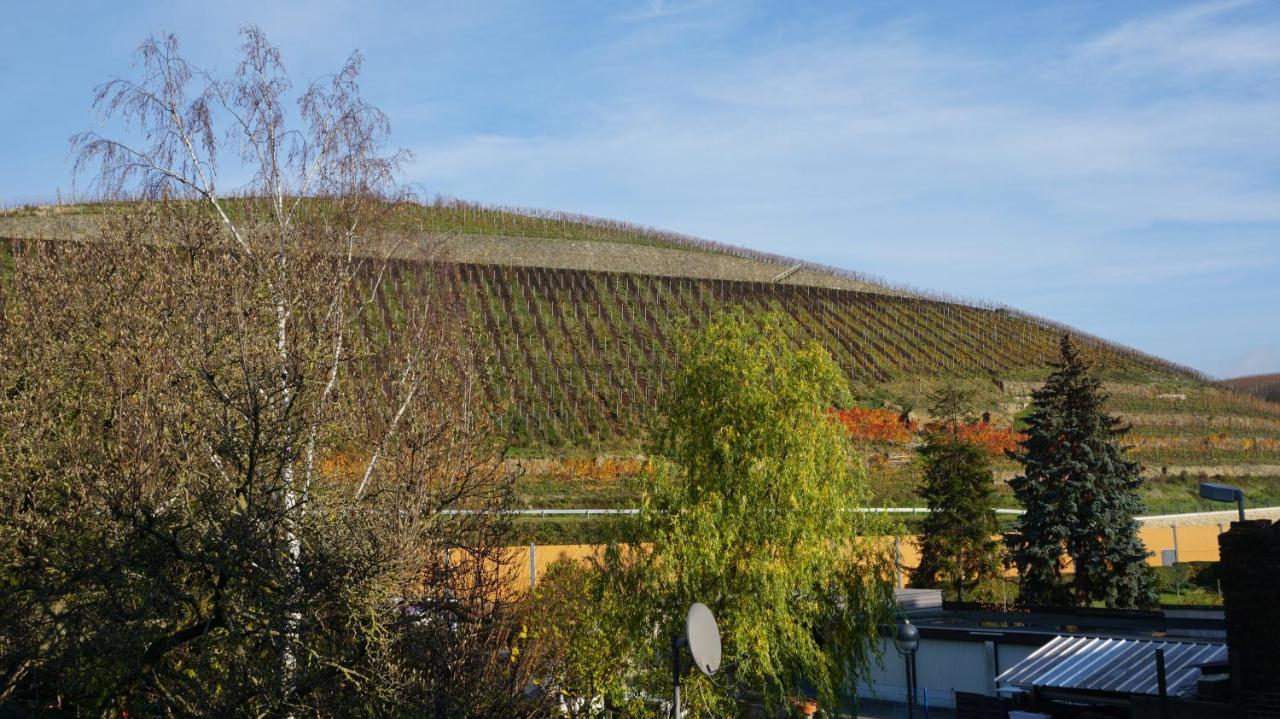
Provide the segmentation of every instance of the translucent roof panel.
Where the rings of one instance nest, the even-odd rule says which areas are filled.
[[[1175,697],[1194,696],[1201,665],[1227,660],[1227,648],[1225,644],[1079,636],[1058,636],[997,677],[998,683],[1024,688],[1040,687],[1157,696],[1158,692],[1156,649],[1164,650],[1168,695]]]

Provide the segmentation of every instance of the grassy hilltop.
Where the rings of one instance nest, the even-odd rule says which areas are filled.
[[[504,409],[510,461],[522,464],[521,500],[528,507],[632,507],[637,499],[644,433],[673,362],[674,336],[734,307],[750,312],[774,310],[791,317],[794,338],[821,342],[848,376],[864,418],[888,424],[928,420],[919,413],[930,387],[943,375],[964,377],[979,388],[993,426],[1014,432],[1032,388],[1045,374],[1064,326],[1005,307],[938,296],[856,273],[642,227],[585,217],[451,203],[403,206],[390,222],[407,241],[386,276],[377,309],[365,318],[370,332],[384,332],[395,325],[399,298],[441,277],[460,302],[477,355],[484,363],[487,396]],[[1229,475],[1257,501],[1280,502],[1280,405],[1230,391],[1185,368],[1109,341],[1075,332],[1086,354],[1108,381],[1112,409],[1134,425],[1132,453],[1148,467],[1148,507],[1168,511],[1196,508],[1194,476]],[[916,506],[912,432],[854,430],[851,434],[871,468],[879,502]],[[68,239],[88,235],[105,208],[91,204],[50,208],[19,208],[0,215],[0,238]],[[1002,477],[1012,471],[1012,464],[997,462]]]

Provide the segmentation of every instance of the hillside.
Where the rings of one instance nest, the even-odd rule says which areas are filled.
[[[1222,384],[1235,390],[1253,395],[1274,402],[1280,402],[1280,373],[1255,375],[1224,380]]]
[[[927,391],[943,374],[967,377],[979,387],[994,425],[1013,431],[1034,385],[1045,375],[1061,332],[1072,331],[1108,383],[1112,409],[1134,425],[1131,444],[1151,477],[1147,491],[1150,506],[1168,511],[1196,507],[1194,476],[1229,475],[1259,501],[1280,496],[1280,406],[1210,384],[1196,372],[1011,308],[933,295],[857,273],[606,220],[450,203],[402,208],[395,216],[395,230],[410,239],[386,278],[377,311],[365,318],[372,333],[394,325],[399,298],[440,277],[459,300],[494,405],[503,407],[511,460],[527,472],[519,488],[526,507],[631,507],[637,500],[644,434],[674,361],[674,337],[729,309],[780,311],[791,318],[795,339],[819,341],[846,372],[861,406],[894,419],[919,420]],[[854,436],[869,464],[879,502],[916,505],[911,432],[899,437]],[[0,218],[0,238],[72,239],[92,234],[98,209],[82,206],[66,208],[26,208]],[[1013,466],[999,458],[998,473],[1009,476]]]

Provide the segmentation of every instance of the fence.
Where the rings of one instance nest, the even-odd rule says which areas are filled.
[[[1147,563],[1156,567],[1162,564],[1165,550],[1174,550],[1177,561],[1218,561],[1218,535],[1227,530],[1235,514],[1233,510],[1229,512],[1194,513],[1140,518],[1143,524],[1138,534],[1151,555]],[[516,549],[514,581],[523,587],[532,587],[550,564],[560,560],[583,561],[604,551],[603,545],[530,545]],[[915,536],[894,537],[893,546],[899,557],[899,564],[905,567],[917,566],[920,556]],[[557,510],[522,510],[526,514],[546,513],[551,514],[627,514],[639,511],[634,509],[561,509]],[[1249,509],[1250,516],[1280,514],[1280,507]],[[916,513],[929,511],[921,508],[891,508],[882,510],[872,509],[859,511],[885,511],[899,513]],[[1016,513],[1022,510],[1004,509],[996,512]]]

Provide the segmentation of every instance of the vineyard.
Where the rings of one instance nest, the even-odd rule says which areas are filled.
[[[504,408],[511,440],[518,447],[550,449],[591,446],[622,447],[642,437],[674,361],[675,337],[726,311],[776,311],[788,316],[795,341],[816,341],[827,349],[855,387],[882,386],[945,375],[983,377],[995,387],[1016,391],[1022,380],[1040,378],[1057,351],[1058,330],[1012,313],[916,297],[807,286],[536,268],[465,264],[448,267],[441,276],[463,307],[486,374],[489,399]],[[1162,378],[1180,386],[1198,384],[1194,377],[1156,359],[1117,346],[1084,338],[1085,351],[1102,373],[1115,378]],[[438,268],[407,262],[395,265],[385,280],[384,312],[393,313],[398,293],[418,291],[424,273]]]
[[[1017,440],[1017,420],[1056,352],[1059,329],[1014,313],[919,297],[796,285],[462,263],[446,267],[440,276],[461,305],[485,373],[489,399],[502,408],[513,457],[523,461],[522,501],[529,507],[633,507],[640,492],[636,468],[620,472],[609,457],[636,457],[675,359],[676,336],[725,311],[776,311],[788,316],[794,339],[821,343],[850,378],[858,404],[836,412],[869,465],[878,499],[890,504],[913,504],[918,472],[911,452],[927,422],[925,396],[943,374],[966,377],[983,385],[990,422],[968,425],[964,431],[992,451],[998,476],[1011,476],[1016,467],[1002,455]],[[1085,352],[1107,380],[1111,409],[1135,426],[1125,441],[1147,469],[1154,508],[1171,511],[1198,507],[1192,476],[1228,475],[1251,488],[1258,499],[1280,498],[1280,406],[1220,388],[1189,372],[1134,351],[1085,337]],[[415,290],[423,281],[417,274],[439,270],[404,262],[388,278],[387,297]]]
[[[1015,467],[1001,454],[1017,438],[1019,416],[1055,355],[1060,334],[1070,331],[1107,382],[1111,409],[1135,427],[1126,441],[1147,469],[1151,495],[1171,507],[1197,503],[1188,476],[1229,475],[1258,495],[1280,497],[1280,405],[1214,384],[1196,372],[1016,309],[928,293],[857,273],[617,222],[564,214],[439,202],[398,207],[391,220],[395,231],[454,250],[433,262],[407,257],[393,261],[382,280],[379,301],[364,318],[371,333],[393,331],[404,296],[441,286],[454,300],[510,448],[509,461],[524,463],[520,497],[526,506],[628,507],[637,500],[645,434],[675,363],[677,338],[727,311],[783,313],[795,341],[821,343],[849,378],[856,406],[833,408],[868,464],[880,502],[915,504],[913,448],[930,419],[922,413],[929,390],[945,375],[979,384],[988,420],[965,430],[993,452],[998,476],[1009,476]],[[92,234],[97,208],[83,205],[48,209],[20,208],[0,213],[0,238],[73,239]]]

